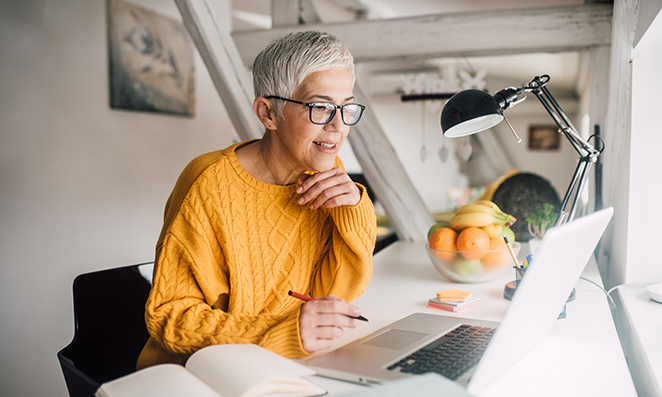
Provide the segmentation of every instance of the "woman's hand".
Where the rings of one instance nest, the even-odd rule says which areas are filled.
[[[356,327],[356,321],[352,317],[360,316],[360,311],[354,306],[332,295],[328,295],[313,301],[306,302],[302,307],[299,320],[299,326],[302,343],[305,350],[310,353],[330,348],[334,340],[343,336],[343,328],[347,327],[352,328]]]
[[[302,195],[298,202],[302,205],[311,202],[310,208],[314,210],[322,206],[326,208],[332,208],[340,206],[353,206],[357,204],[361,197],[361,192],[354,182],[350,178],[341,168],[334,168],[330,170],[319,172],[313,175],[304,175],[302,178],[303,182],[296,192]]]

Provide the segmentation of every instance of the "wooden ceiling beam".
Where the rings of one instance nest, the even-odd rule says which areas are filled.
[[[589,4],[584,5],[432,15],[380,20],[359,20],[349,23],[313,24],[284,27],[251,32],[235,32],[232,36],[245,64],[250,65],[255,57],[270,41],[290,32],[308,30],[320,30],[334,34],[349,47],[357,62],[363,61],[439,57],[502,55],[523,53],[577,51],[584,50],[597,45],[609,45],[611,40],[613,6],[609,4]]]

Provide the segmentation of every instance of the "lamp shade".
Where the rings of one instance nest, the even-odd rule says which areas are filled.
[[[496,125],[502,121],[504,117],[502,111],[494,97],[488,93],[480,90],[471,89],[459,92],[451,97],[447,102],[444,107],[441,114],[441,125],[444,135],[450,137],[459,137],[473,134],[490,128]]]

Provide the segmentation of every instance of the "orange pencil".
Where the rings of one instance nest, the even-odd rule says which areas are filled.
[[[521,269],[521,267],[519,263],[512,247],[507,236],[504,236],[503,238],[507,246],[508,250],[515,265],[518,269]]]

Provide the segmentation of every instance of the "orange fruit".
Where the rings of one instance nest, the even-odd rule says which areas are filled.
[[[457,251],[456,242],[457,236],[457,232],[450,228],[446,227],[442,227],[442,228],[435,230],[432,234],[429,241],[429,247],[433,249],[442,250],[448,250]]]
[[[507,248],[506,244],[504,240],[500,238],[490,238],[490,244],[489,251],[493,251],[486,254],[483,259],[483,264],[486,266],[499,266],[505,263],[510,259],[510,255]]]
[[[498,238],[501,233],[503,226],[499,224],[492,224],[485,226],[481,227],[481,229],[485,231],[491,239],[492,238]]]
[[[457,247],[459,251],[469,251],[462,254],[468,259],[480,259],[485,255],[485,251],[489,249],[490,245],[490,238],[485,231],[477,227],[467,227],[460,232],[456,241]]]
[[[429,247],[434,250],[453,251],[457,251],[458,249],[456,244],[457,234],[452,228],[444,227],[433,231],[429,240]],[[456,253],[440,252],[433,252],[433,255],[443,261],[451,260],[455,257]]]

